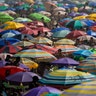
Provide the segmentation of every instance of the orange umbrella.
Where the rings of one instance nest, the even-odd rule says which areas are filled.
[[[96,32],[96,26],[94,26],[90,27],[91,30],[95,32]]]

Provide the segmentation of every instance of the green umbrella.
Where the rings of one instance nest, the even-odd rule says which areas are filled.
[[[14,20],[15,19],[11,16],[3,13],[0,13],[0,22],[4,23],[5,22]]]
[[[9,6],[0,6],[0,11],[5,11],[8,7]]]
[[[92,49],[88,49],[95,54],[96,54],[96,48],[90,48]]]
[[[28,4],[23,4],[19,7],[25,9],[26,9],[30,8],[30,5]]]
[[[33,13],[28,16],[32,19],[35,19],[41,21],[42,21],[42,18],[44,18],[44,22],[50,22],[51,20],[51,19],[44,15],[37,13]]]
[[[50,94],[44,95],[47,96],[60,96],[60,94],[48,93]]]

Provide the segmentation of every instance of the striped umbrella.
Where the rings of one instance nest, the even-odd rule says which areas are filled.
[[[58,45],[74,45],[75,43],[75,42],[69,39],[61,39],[57,41],[53,44]]]
[[[77,67],[77,69],[81,70],[85,72],[90,72],[88,73],[96,74],[96,60],[87,60],[89,61],[85,60],[81,62]]]
[[[52,41],[50,39],[43,37],[39,37],[35,38],[29,41],[36,44],[45,44],[52,45]]]
[[[60,96],[96,96],[96,81],[91,81],[93,82],[89,82],[83,83],[79,85],[77,85],[69,89],[64,91],[64,93]]]
[[[0,53],[9,53],[13,54],[18,52],[19,51],[23,49],[21,47],[8,44],[8,45],[5,46],[0,49]]]
[[[36,61],[46,61],[46,62],[49,61],[50,63],[51,61],[56,60],[56,57],[51,54],[45,51],[42,50],[38,50],[38,49],[28,49],[28,50],[24,50],[15,54],[14,57],[23,57],[23,58],[29,57],[29,58],[35,58]],[[50,60],[50,61],[49,60]]]
[[[89,73],[87,73],[75,70],[76,69],[58,69],[60,70],[56,70],[47,74],[45,74],[43,78],[39,80],[41,83],[51,85],[72,85],[81,83],[86,81],[90,81],[91,79],[96,78],[95,76]]]
[[[58,45],[60,46],[55,46],[55,48],[63,50],[61,51],[63,52],[74,52],[79,50],[81,49],[77,47],[72,45]]]

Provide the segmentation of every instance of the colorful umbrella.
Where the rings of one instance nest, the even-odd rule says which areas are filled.
[[[63,39],[59,40],[53,43],[56,45],[74,45],[75,43],[75,42],[69,39]]]
[[[52,62],[51,63],[51,64],[56,65],[66,65],[64,66],[68,65],[67,66],[73,65],[71,66],[75,66],[79,65],[79,62],[78,62],[73,59],[65,57],[66,58],[61,58],[57,60],[55,60]]]
[[[33,68],[34,69],[38,68],[38,64],[30,59],[28,58],[21,58],[21,62],[29,68],[32,69]]]
[[[63,69],[65,68],[57,70],[56,70],[47,74],[45,74],[43,78],[38,81],[44,84],[53,85],[64,85],[62,86],[67,85],[71,85],[78,84],[83,82],[92,80],[94,78],[95,80],[96,77],[93,75],[92,74],[79,71],[78,71],[74,69]]]
[[[96,32],[96,26],[95,25],[93,26],[90,27],[91,30]]]
[[[66,38],[71,39],[75,39],[79,37],[79,36],[83,36],[87,34],[86,33],[82,31],[78,30],[74,30],[76,31],[73,31],[68,34],[67,34]]]
[[[60,46],[55,46],[55,48],[63,50],[61,51],[65,53],[67,53],[65,52],[72,53],[76,51],[80,50],[80,48],[72,45],[58,45]]]
[[[20,47],[8,44],[8,45],[5,46],[0,49],[0,53],[9,53],[13,54],[18,52],[19,51],[23,49]]]
[[[36,49],[27,49],[29,50],[24,50],[20,52],[19,52],[13,56],[16,57],[21,57],[26,58],[24,57],[29,58],[27,57],[32,58],[33,58],[38,61],[42,60],[40,61],[46,61],[46,62],[50,60],[51,63],[52,60],[56,60],[56,57],[45,51]],[[30,54],[30,55],[29,56],[29,54]]]
[[[4,23],[5,22],[10,21],[15,19],[9,15],[2,13],[0,13],[0,22]]]
[[[23,48],[28,46],[35,45],[33,43],[26,41],[21,41],[16,43],[15,43],[12,45],[23,47]]]
[[[76,56],[76,55],[79,56],[77,55],[87,57],[93,54],[91,51],[87,50],[78,50],[80,51],[76,51],[72,53]]]
[[[50,46],[45,45],[41,44],[37,44],[27,47],[30,49],[34,48],[46,51],[47,52],[53,54],[57,51],[57,49]]]
[[[25,70],[19,67],[15,66],[3,66],[5,67],[1,67],[0,70],[0,78],[4,80],[5,80],[5,78],[6,76],[14,74],[18,72],[24,72]],[[8,74],[7,75],[7,73],[8,73]]]
[[[40,11],[39,13],[49,17],[50,15],[51,17],[51,13],[46,11]]]
[[[75,20],[81,20],[86,18],[86,16],[78,16],[73,18]]]
[[[74,29],[79,29],[80,30],[83,26],[82,22],[79,20],[73,20],[69,22],[66,24],[66,27]]]
[[[44,18],[44,22],[50,22],[52,20],[46,16],[39,13],[33,13],[28,16],[32,19],[33,19],[37,20],[42,21],[42,18]]]
[[[23,24],[14,22],[13,21],[9,21],[5,23],[5,27],[2,29],[7,30],[14,29],[12,30],[17,29],[23,27],[25,27]]]
[[[90,46],[82,44],[83,45],[79,45],[76,47],[80,47],[78,48],[86,50],[90,49]]]
[[[6,33],[2,35],[2,38],[10,38],[15,36],[17,34],[11,33]]]
[[[15,82],[24,83],[32,82],[33,80],[34,75],[35,76],[38,77],[39,80],[40,78],[41,77],[36,74],[31,72],[19,72],[17,73],[16,73],[12,75],[6,77],[6,81],[7,80],[11,82]]]
[[[93,81],[89,82],[83,83],[79,85],[77,85],[67,90],[65,90],[61,96],[64,96],[62,95],[67,96],[95,96],[96,94],[96,90],[95,92],[96,86],[96,81]]]
[[[52,41],[50,39],[43,37],[37,37],[29,41],[36,44],[41,44],[52,45]]]
[[[96,32],[92,31],[93,30],[88,30],[87,33],[87,35],[92,35],[90,36],[96,37]]]
[[[49,93],[57,94],[56,93],[59,94],[61,94],[61,91],[55,88],[47,86],[39,86],[41,87],[34,88],[30,90],[22,96],[45,96]],[[55,95],[57,96],[59,95]],[[54,95],[53,94],[53,96],[54,96]]]

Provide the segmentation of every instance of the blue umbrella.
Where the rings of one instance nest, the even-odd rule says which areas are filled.
[[[87,33],[89,35],[96,37],[96,32],[92,31],[93,30],[88,30]]]
[[[73,52],[73,55],[77,56],[75,55],[79,56],[77,55],[87,57],[93,54],[91,51],[87,50],[81,50]]]
[[[11,44],[18,42],[20,42],[20,40],[12,38],[7,38],[5,39],[1,39],[0,42],[0,46],[5,46],[7,41],[8,42]]]
[[[6,33],[10,33],[17,34],[22,34],[18,31],[14,30],[6,30],[1,32],[0,31],[0,35],[1,33],[2,35]]]
[[[91,1],[90,1],[88,5],[91,7],[96,7],[96,2],[94,1],[95,2]]]

